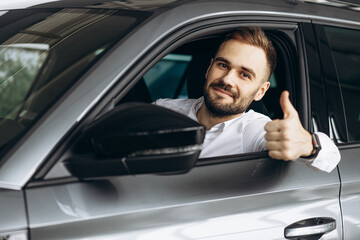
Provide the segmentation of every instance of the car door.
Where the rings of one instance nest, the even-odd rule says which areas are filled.
[[[27,219],[27,215],[25,207],[25,201],[24,194],[21,190],[16,190],[0,189],[0,213],[1,211],[0,220],[0,239],[27,239],[28,234],[27,225],[28,227]]]
[[[26,187],[26,194],[30,234],[32,239],[195,239],[281,239],[293,236],[302,236],[307,239],[339,239],[341,235],[341,214],[338,196],[340,187],[337,170],[330,173],[316,172],[299,163],[272,160],[263,152],[203,159],[199,159],[195,167],[187,174],[165,174],[155,175],[149,174],[129,176],[106,177],[89,181],[81,181],[70,174],[63,165],[63,160],[70,154],[69,149],[75,138],[86,125],[111,108],[114,102],[120,101],[150,67],[176,47],[185,43],[189,40],[217,32],[227,31],[246,24],[255,24],[236,15],[226,16],[220,19],[218,14],[215,26],[213,19],[204,19],[182,27],[167,36],[156,37],[157,45],[141,55],[141,59],[131,65],[131,70],[118,81],[101,101],[97,102],[93,110],[85,114],[79,125],[75,127],[57,146]],[[294,96],[293,100],[300,112],[306,127],[310,128],[308,113],[308,96],[306,92],[307,81],[312,69],[307,67],[305,57],[309,50],[304,48],[304,35],[305,27],[301,24],[275,21],[265,21],[263,27],[286,30],[287,38],[291,40],[299,57],[294,62],[293,74],[299,73],[300,77],[289,81],[290,90]],[[87,77],[86,81],[103,72],[105,68],[104,63],[121,63],[121,56],[116,54],[121,50],[123,56],[133,49],[131,45],[149,32],[145,25],[144,30],[140,30],[114,49],[100,65],[94,67]],[[337,225],[336,229],[322,236],[311,231],[313,227],[333,224]],[[190,11],[191,6],[172,10],[179,13]],[[164,18],[155,19],[150,24],[164,22]],[[124,66],[110,67],[120,71]],[[114,71],[107,75],[117,75]],[[227,24],[235,19],[232,25]],[[311,53],[317,55],[317,50]]]
[[[323,68],[330,69],[324,82],[327,89],[326,94],[329,104],[329,118],[330,126],[333,132],[333,138],[338,144],[341,153],[342,159],[339,165],[339,171],[341,179],[341,204],[343,216],[344,232],[344,239],[356,239],[359,231],[360,217],[359,219],[360,201],[359,188],[360,178],[359,171],[360,167],[358,153],[359,155],[360,127],[360,110],[359,106],[360,94],[359,89],[360,83],[359,78],[360,72],[358,66],[360,63],[360,49],[356,42],[360,40],[360,31],[358,25],[337,25],[329,22],[316,25],[317,38],[322,42],[321,49],[322,58],[326,58],[323,64]]]

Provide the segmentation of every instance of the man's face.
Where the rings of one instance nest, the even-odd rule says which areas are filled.
[[[268,68],[266,62],[266,57],[264,51],[260,48],[232,39],[223,43],[220,47],[214,59],[212,59],[211,64],[208,69],[206,75],[207,80],[205,85],[204,94],[205,105],[210,112],[216,116],[228,116],[242,113],[246,110],[253,100],[259,101],[262,98],[269,86],[269,82],[264,80],[268,77]]]

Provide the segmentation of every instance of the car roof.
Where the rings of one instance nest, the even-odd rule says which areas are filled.
[[[154,13],[161,13],[167,10],[170,10],[181,5],[194,4],[211,5],[231,3],[236,3],[244,10],[265,11],[284,12],[292,14],[303,14],[328,18],[342,19],[352,21],[358,21],[360,10],[360,3],[356,0],[274,0],[270,1],[266,0],[184,0],[134,0],[130,1],[104,0],[23,0],[17,1],[0,1],[0,11],[19,9],[33,9],[68,8],[89,8],[112,9],[146,11],[150,11]]]
[[[146,1],[142,0],[124,1],[117,1],[95,0],[27,0],[23,1],[9,1],[0,3],[0,9],[5,10],[15,9],[36,8],[92,8],[122,9],[141,10],[145,11],[158,9],[164,6],[175,2],[180,3],[179,0],[156,0]],[[183,3],[188,1],[181,1]]]

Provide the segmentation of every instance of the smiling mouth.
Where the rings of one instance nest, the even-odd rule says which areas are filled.
[[[219,94],[227,96],[233,98],[234,98],[233,94],[230,92],[218,87],[213,87],[213,88],[217,94],[221,93]]]

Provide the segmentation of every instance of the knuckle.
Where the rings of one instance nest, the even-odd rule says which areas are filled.
[[[268,125],[266,125],[265,124],[264,129],[267,133],[269,130],[269,129]]]
[[[281,134],[281,138],[284,139],[289,139],[289,135],[288,131],[282,131]]]
[[[289,150],[289,146],[287,142],[288,141],[282,141],[281,143],[281,147],[283,152],[287,152]]]
[[[291,143],[288,141],[287,141],[283,144],[285,145],[285,149],[290,150],[291,150]]]
[[[272,122],[268,122],[265,126],[264,128],[266,131],[270,131],[273,125],[273,123]]]
[[[291,128],[291,125],[290,121],[283,121],[282,124],[282,128],[285,132],[286,131]]]

